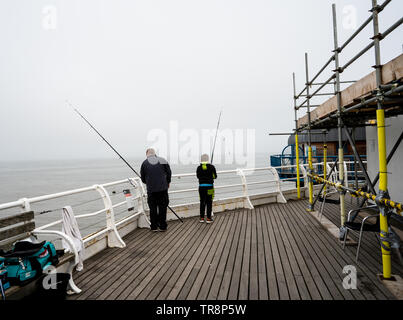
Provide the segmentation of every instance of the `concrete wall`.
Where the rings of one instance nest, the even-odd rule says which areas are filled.
[[[392,200],[399,202],[403,202],[403,143],[402,141],[394,156],[388,165],[388,189]],[[368,171],[371,179],[374,179],[379,170],[378,150],[377,133],[377,127],[366,127],[367,147]],[[386,129],[387,151],[388,155],[390,151],[403,130],[403,116],[397,116],[399,117],[387,118],[386,121]],[[377,190],[378,184],[376,188]]]

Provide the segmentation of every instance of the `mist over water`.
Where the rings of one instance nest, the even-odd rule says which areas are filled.
[[[9,202],[17,200],[24,197],[31,197],[54,193],[90,186],[94,184],[101,184],[136,176],[118,157],[114,159],[61,160],[28,161],[10,162],[0,162],[0,203]],[[197,165],[171,165],[172,174],[195,172]],[[256,154],[256,167],[261,167],[269,165],[269,154]],[[139,173],[141,164],[145,157],[127,158],[127,160]],[[217,170],[226,170],[238,168],[242,168],[242,166],[235,164],[228,165],[222,164],[216,164]]]

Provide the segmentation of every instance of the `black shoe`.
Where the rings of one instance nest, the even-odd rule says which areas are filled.
[[[155,229],[150,229],[150,231],[154,232],[158,232],[160,230],[157,228]]]
[[[159,228],[159,231],[162,232],[166,232],[167,230],[167,228],[163,229]]]

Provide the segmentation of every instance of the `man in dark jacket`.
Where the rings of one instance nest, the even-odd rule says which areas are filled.
[[[212,223],[212,216],[211,218],[212,211],[212,204],[214,196],[214,181],[217,177],[216,169],[213,165],[208,163],[210,157],[206,154],[201,155],[201,163],[198,167],[196,172],[199,183],[200,209],[200,222],[204,222],[204,218],[206,209],[207,206],[207,216],[206,223]]]
[[[171,180],[171,175],[172,175],[170,167],[167,161],[160,157],[156,156],[154,149],[150,148],[146,151],[147,159],[142,163],[140,173],[142,182],[146,184],[147,187],[148,203],[150,209],[151,231],[166,231],[167,229],[166,217],[167,209],[169,203],[168,190]]]

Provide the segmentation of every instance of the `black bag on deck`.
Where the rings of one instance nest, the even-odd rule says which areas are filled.
[[[46,299],[46,301],[51,300],[65,300],[66,296],[68,283],[70,279],[70,274],[66,273],[55,273],[50,275],[55,277],[54,282],[51,286],[44,286],[43,282],[47,282],[45,278],[48,275],[44,275],[37,281],[36,286],[35,292],[23,300],[41,300]]]

